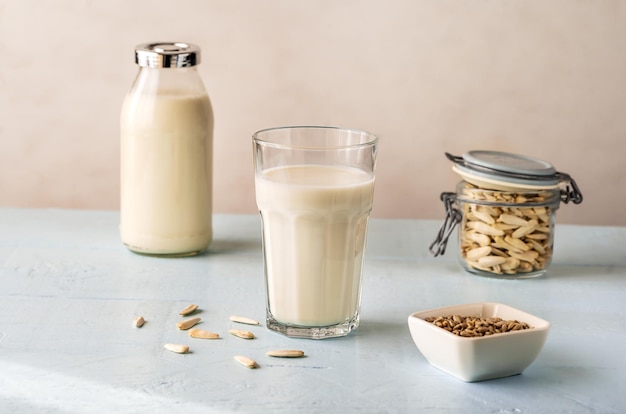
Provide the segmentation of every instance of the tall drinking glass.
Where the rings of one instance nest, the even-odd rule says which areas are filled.
[[[266,288],[266,307],[267,327],[288,336],[319,339],[346,335],[359,326],[362,268],[368,220],[373,201],[377,144],[376,136],[364,131],[331,127],[302,126],[265,129],[253,134],[255,169],[256,199],[262,221],[264,264]]]

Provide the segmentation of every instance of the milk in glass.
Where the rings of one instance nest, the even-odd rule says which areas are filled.
[[[358,317],[361,290],[360,281],[368,217],[372,208],[374,185],[374,174],[350,167],[319,165],[293,165],[272,168],[256,174],[256,195],[263,226],[263,241],[266,271],[268,308],[274,318],[282,324],[304,326],[325,326],[337,324]]]

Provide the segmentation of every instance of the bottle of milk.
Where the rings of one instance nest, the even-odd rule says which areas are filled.
[[[186,256],[198,254],[206,250],[212,240],[212,169],[213,113],[211,103],[197,70],[200,59],[200,50],[196,45],[174,42],[140,44],[135,51],[135,60],[139,67],[139,72],[124,101],[121,113],[121,207],[120,232],[122,241],[131,251],[144,254],[163,256]]]

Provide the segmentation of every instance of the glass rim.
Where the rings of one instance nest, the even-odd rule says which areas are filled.
[[[295,125],[293,126],[286,126],[266,128],[256,131],[252,136],[253,142],[276,148],[311,150],[326,150],[349,149],[370,147],[378,144],[378,137],[374,134],[365,130],[335,126],[305,125]],[[260,136],[267,133],[285,130],[329,130],[349,132],[359,134],[368,138],[363,142],[341,145],[295,145],[276,142],[266,139],[261,138]]]

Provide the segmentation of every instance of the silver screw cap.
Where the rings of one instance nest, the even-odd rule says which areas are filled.
[[[182,42],[156,42],[154,43],[146,43],[138,45],[135,50],[135,61],[140,67],[155,68],[179,68],[195,66],[200,63],[200,48],[193,44]]]

